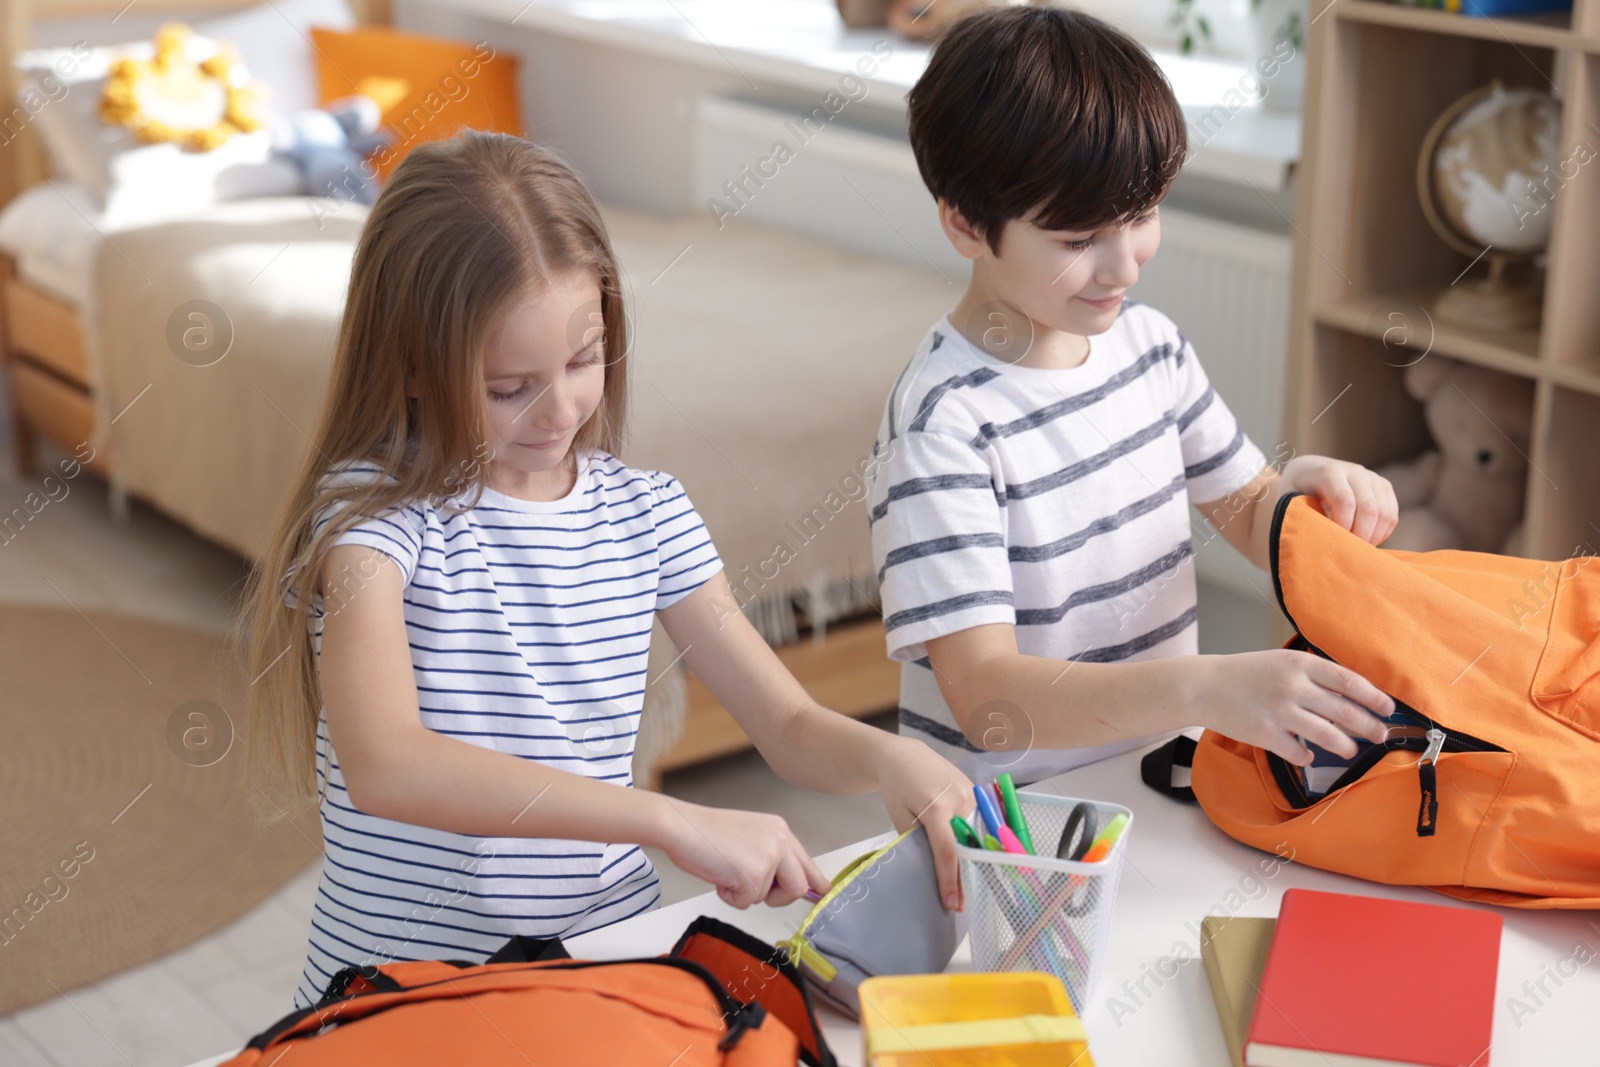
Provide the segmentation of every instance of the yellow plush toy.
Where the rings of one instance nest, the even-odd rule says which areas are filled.
[[[155,53],[150,60],[121,59],[111,64],[98,111],[103,122],[127,127],[144,143],[172,142],[195,151],[212,150],[237,133],[259,130],[267,121],[260,85],[249,82],[226,49],[197,64],[188,54],[187,43],[193,32],[185,25],[174,23],[163,27],[154,37]]]

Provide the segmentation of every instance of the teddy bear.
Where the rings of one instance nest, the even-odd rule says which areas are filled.
[[[1529,461],[1527,457],[1532,422],[1533,384],[1530,380],[1437,356],[1426,356],[1404,370],[1405,389],[1423,404],[1424,419],[1435,446],[1414,459],[1382,467],[1377,471],[1393,484],[1399,506],[1399,523],[1382,547],[1415,551],[1454,549],[1520,555],[1521,522]]]
[[[275,149],[293,162],[302,174],[303,191],[311,195],[330,196],[371,205],[379,192],[376,175],[362,164],[370,154],[394,141],[393,134],[383,128],[379,105],[370,97],[357,94],[333,101],[318,109],[302,110],[274,129]]]

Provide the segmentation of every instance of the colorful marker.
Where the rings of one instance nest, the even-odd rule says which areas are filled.
[[[821,902],[822,896],[815,890],[808,887],[804,895],[805,899],[813,903]],[[777,889],[779,886],[779,880],[775,877],[772,884],[772,889]]]
[[[1021,809],[1012,777],[1008,771],[998,776],[996,783],[1001,795],[1002,805],[1008,822],[1028,855],[1035,855],[1036,851],[1026,820]]]
[[[1005,824],[995,800],[991,793],[980,785],[974,785],[973,790],[977,803],[979,814],[988,832],[998,838],[1000,828]]]
[[[966,819],[960,816],[955,816],[950,820],[957,842],[965,847],[974,848],[981,848],[981,842],[978,835]]]
[[[1116,843],[1129,821],[1126,814],[1118,813],[1096,838],[1081,862],[1099,862],[1107,856]]]

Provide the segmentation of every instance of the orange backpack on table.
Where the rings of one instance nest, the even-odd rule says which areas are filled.
[[[1371,745],[1319,797],[1300,768],[1267,751],[1206,731],[1197,743],[1184,736],[1145,756],[1144,780],[1162,792],[1192,798],[1172,785],[1171,767],[1192,762],[1192,795],[1215,825],[1242,842],[1310,865],[1383,883],[1421,885],[1463,900],[1524,908],[1600,909],[1600,557],[1582,556],[1555,563],[1460,551],[1404,552],[1373,547],[1325,518],[1309,497],[1291,493],[1278,502],[1272,525],[1271,564],[1279,605],[1298,634],[1288,645],[1322,655],[1355,671],[1394,698],[1402,725],[1383,744]]]
[[[610,1063],[687,1067],[787,1067],[803,1060],[812,1067],[835,1067],[799,975],[782,951],[714,918],[700,917],[666,956],[612,961],[572,961],[558,941],[516,937],[482,965],[448,961],[413,961],[338,972],[318,1005],[292,1013],[253,1040],[222,1067],[268,1067],[282,1061],[294,1067],[346,1067],[353,1064],[414,1065],[471,1064],[477,1067],[585,1067]]]

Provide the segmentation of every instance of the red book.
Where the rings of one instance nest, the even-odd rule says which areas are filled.
[[[1285,892],[1244,1048],[1246,1067],[1488,1067],[1502,919],[1498,914],[1465,908],[1296,889]]]

